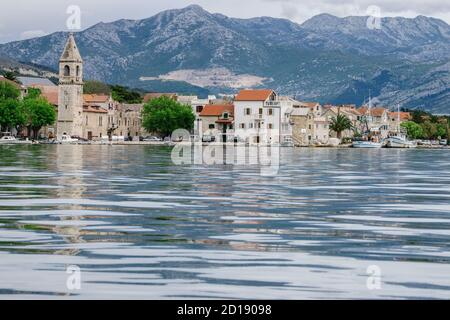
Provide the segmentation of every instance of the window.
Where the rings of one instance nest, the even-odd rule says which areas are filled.
[[[78,65],[76,68],[76,76],[79,77],[80,75],[80,68]]]
[[[259,108],[259,115],[262,115],[263,113],[263,109],[261,108]]]
[[[268,115],[271,116],[273,115],[273,109],[271,108],[269,109],[268,110]]]
[[[103,121],[103,117],[101,116],[99,116],[99,125],[101,128]]]
[[[246,108],[245,111],[245,115],[251,115],[251,109],[250,108]]]
[[[269,123],[267,127],[269,128],[267,129],[273,129],[273,124]]]
[[[249,123],[249,128],[252,129],[253,127],[253,123]]]
[[[245,129],[245,124],[243,123],[241,123],[239,127],[241,128],[239,129]]]
[[[309,126],[310,131],[312,128],[311,123]]]
[[[227,112],[223,113],[223,117],[222,115],[223,119],[228,119],[229,118],[229,114],[230,113]]]
[[[209,129],[215,129],[215,125],[214,124],[210,124],[209,127]]]
[[[86,125],[88,125],[88,116],[86,116]]]
[[[70,77],[70,68],[67,64],[64,68],[64,76],[68,77],[69,75]]]
[[[203,106],[197,106],[196,108],[196,112],[199,113],[201,113],[203,110]]]

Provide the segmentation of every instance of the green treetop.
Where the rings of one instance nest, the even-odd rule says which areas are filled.
[[[174,100],[164,96],[152,100],[144,105],[142,114],[143,120],[143,127],[149,132],[153,132],[163,137],[166,137],[171,135],[174,130],[181,129],[192,130],[194,126],[195,116],[192,111],[191,107],[179,103]]]

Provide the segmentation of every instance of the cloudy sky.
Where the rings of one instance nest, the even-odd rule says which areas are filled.
[[[210,12],[218,12],[229,16],[245,18],[259,16],[268,16],[288,18],[300,23],[313,16],[320,13],[328,13],[343,17],[351,15],[367,15],[368,10],[372,5],[380,8],[381,16],[395,16],[414,17],[418,15],[431,16],[442,19],[450,24],[450,0],[444,0],[244,0],[124,0],[1,0],[0,21],[0,43],[23,39],[47,34],[56,31],[67,30],[66,23],[69,16],[66,12],[68,7],[72,5],[78,5],[81,10],[81,27],[84,29],[100,21],[107,22],[123,18],[132,19],[147,18],[163,10],[184,7],[191,4],[198,4]]]

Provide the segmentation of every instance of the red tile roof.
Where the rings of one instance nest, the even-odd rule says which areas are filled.
[[[45,97],[48,102],[53,105],[58,106],[59,102],[58,100],[59,96],[58,92],[42,92],[41,96]]]
[[[411,120],[412,116],[411,117],[411,113],[407,112],[400,112],[400,120],[402,121],[406,121]],[[389,115],[391,119],[393,119],[397,120],[398,118],[398,112],[390,112]]]
[[[381,107],[371,108],[371,116],[375,117],[379,117],[383,116],[384,113],[389,111],[385,108]],[[366,107],[362,107],[357,111],[362,115],[366,115],[368,112],[368,108]]]
[[[241,90],[237,96],[236,95],[235,101],[264,101],[268,100],[271,95],[275,93],[273,90],[267,89],[263,89],[265,90]]]
[[[108,111],[98,106],[94,106],[84,105],[83,108],[83,112],[98,113],[108,113]]]
[[[43,97],[47,99],[48,102],[55,106],[58,106],[59,101],[58,100],[59,94],[59,90],[57,86],[34,85],[33,85],[29,87],[31,87],[40,90]]]
[[[105,103],[109,101],[110,97],[109,95],[91,94],[84,94],[83,97],[85,103]]]
[[[235,116],[234,115],[234,105],[206,105],[200,114],[200,116],[215,116],[220,117],[225,111],[229,112],[231,117]]]

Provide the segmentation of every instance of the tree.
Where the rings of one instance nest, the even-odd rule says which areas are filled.
[[[143,122],[143,127],[149,132],[154,132],[164,137],[170,136],[174,130],[181,129],[192,130],[194,126],[195,116],[192,111],[191,107],[179,103],[167,97],[163,96],[162,97],[154,99],[145,104],[142,112]]]
[[[26,95],[25,99],[34,99],[40,97],[42,93],[40,89],[38,88],[30,88],[32,87],[28,88],[27,97]]]
[[[446,138],[447,136],[447,127],[445,125],[441,124],[437,124],[436,127],[436,131],[437,138]]]
[[[331,122],[330,127],[331,130],[337,133],[337,138],[341,140],[342,133],[343,131],[352,129],[353,125],[351,121],[347,116],[342,114],[338,112],[337,116],[332,118]]]
[[[9,98],[10,99],[6,99],[0,100],[0,129],[3,131],[10,132],[12,128],[15,128],[23,124],[25,120],[21,111],[21,103],[17,99],[13,99]]]
[[[412,139],[419,139],[423,137],[424,136],[424,132],[423,131],[422,126],[412,121],[408,121],[401,124],[401,127],[406,129],[407,131],[408,136]]]
[[[25,116],[25,125],[27,126],[29,134],[33,131],[33,138],[36,139],[39,131],[42,127],[49,125],[54,124],[56,120],[56,112],[54,108],[45,98],[41,97],[27,97],[23,102],[23,106],[22,111]]]
[[[141,94],[139,92],[130,90],[127,88],[122,86],[116,85],[112,86],[111,85],[111,90],[113,99],[118,102],[123,103],[135,104],[142,103],[143,99]]]
[[[20,94],[20,90],[12,84],[5,81],[0,81],[0,101],[8,99],[12,99],[16,100],[19,98]]]
[[[108,95],[111,94],[111,90],[110,86],[102,82],[93,80],[89,80],[85,81],[83,89],[84,93],[89,94],[104,94]]]
[[[428,120],[421,124],[423,130],[424,136],[424,138],[429,139],[433,139],[437,137],[437,127],[435,123],[432,123],[432,122]]]
[[[23,120],[20,111],[20,101],[19,103],[20,90],[12,84],[5,81],[0,81],[0,129],[3,131],[11,131],[11,129],[21,124]]]

